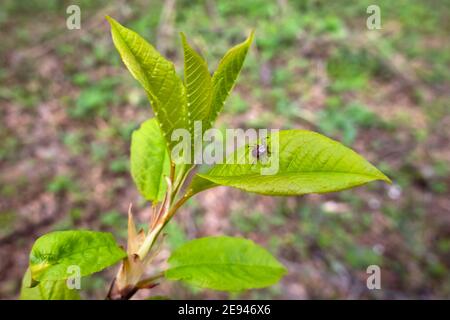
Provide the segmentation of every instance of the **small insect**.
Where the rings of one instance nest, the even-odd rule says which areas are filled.
[[[257,160],[259,160],[263,158],[270,157],[270,151],[269,147],[264,140],[263,140],[261,144],[256,144],[251,151],[251,155]]]

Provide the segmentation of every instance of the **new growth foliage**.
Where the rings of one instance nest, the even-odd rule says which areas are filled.
[[[191,163],[176,164],[170,153],[176,145],[171,136],[176,129],[187,129],[193,139],[213,126],[235,84],[254,36],[253,31],[246,40],[229,50],[221,60],[216,71],[211,77],[206,61],[190,45],[185,35],[181,33],[181,41],[184,52],[184,81],[177,75],[173,63],[165,58],[149,43],[135,32],[107,16],[111,27],[112,39],[126,67],[146,92],[155,117],[147,120],[132,134],[131,151],[131,174],[138,190],[146,200],[151,202],[152,214],[147,233],[136,229],[131,209],[129,213],[127,251],[123,250],[109,233],[82,230],[52,232],[37,239],[31,251],[29,268],[24,277],[21,295],[22,299],[78,299],[79,295],[64,284],[68,277],[67,268],[74,265],[80,268],[81,276],[86,276],[112,266],[120,262],[120,267],[108,293],[108,299],[128,299],[139,289],[152,287],[161,278],[176,281],[183,281],[200,287],[224,291],[239,291],[270,286],[279,281],[288,271],[265,249],[249,240],[226,236],[195,239],[178,248],[168,260],[169,268],[148,278],[143,277],[158,250],[160,233],[181,206],[192,196],[204,190],[221,185],[266,195],[295,196],[312,193],[333,192],[358,186],[376,180],[391,182],[387,177],[357,153],[337,142],[315,132],[294,129],[281,131],[269,137],[268,141],[277,141],[277,148],[272,148],[272,142],[265,147],[267,157],[277,157],[279,164],[277,172],[270,175],[261,174],[262,163],[257,158],[255,163],[237,163],[230,161],[213,165],[206,173],[195,174],[189,183],[187,177],[194,172],[195,165]],[[251,156],[252,148],[247,145],[228,157]],[[194,132],[194,121],[201,121],[202,132]]]

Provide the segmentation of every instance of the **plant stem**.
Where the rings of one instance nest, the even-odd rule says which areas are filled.
[[[159,233],[162,228],[155,228],[147,235],[143,243],[139,249],[137,253],[137,254],[142,261],[150,250],[154,243]]]
[[[177,179],[173,193],[173,199],[175,199],[185,182],[189,174],[195,166],[194,165],[190,165],[186,171],[186,167],[184,165],[183,170],[181,174],[180,173],[181,179]]]
[[[193,195],[190,190],[174,204],[171,203],[177,195],[193,167],[192,166],[186,170],[183,167],[183,171],[175,182],[175,164],[171,161],[170,173],[169,177],[165,177],[167,184],[167,189],[165,197],[160,208],[156,214],[154,221],[151,221],[149,231],[144,240],[144,241],[136,253],[141,261],[144,260],[152,248],[162,230],[171,219],[180,207]],[[153,281],[164,276],[162,272],[153,277],[146,279],[140,281],[122,295],[120,295],[119,299],[124,300],[130,299],[139,289],[152,285]],[[113,289],[116,284],[116,279],[115,277],[108,294],[107,299],[112,299],[112,293]]]
[[[187,192],[182,198],[178,200],[170,210],[167,215],[167,218],[165,224],[170,220],[177,211],[192,195],[192,193],[191,192]]]

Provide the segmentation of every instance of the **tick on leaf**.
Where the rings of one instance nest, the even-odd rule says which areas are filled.
[[[271,157],[270,156],[270,151],[269,147],[264,140],[262,143],[258,144],[255,145],[251,151],[251,154],[253,158],[256,158],[256,160],[261,160],[259,159],[264,158],[267,156]]]

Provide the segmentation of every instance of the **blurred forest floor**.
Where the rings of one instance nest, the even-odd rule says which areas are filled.
[[[192,199],[169,226],[161,257],[187,240],[201,236],[222,234],[246,236],[265,246],[288,267],[289,273],[277,286],[266,289],[231,295],[206,291],[167,282],[138,296],[167,295],[173,298],[266,298],[301,299],[324,298],[450,298],[450,147],[450,1],[316,1],[260,0],[232,1],[116,1],[28,1],[2,0],[0,9],[0,298],[17,299],[23,273],[27,267],[29,250],[37,237],[49,231],[77,228],[111,231],[124,244],[126,229],[126,213],[130,201],[142,224],[149,218],[149,206],[139,195],[129,175],[130,133],[152,114],[143,91],[126,70],[112,44],[106,14],[137,31],[154,44],[182,70],[182,52],[178,32],[183,31],[207,59],[212,70],[229,47],[245,39],[252,28],[256,29],[256,39],[234,91],[219,122],[220,128],[300,128],[318,131],[341,141],[363,155],[387,174],[395,182],[391,186],[375,183],[339,193],[287,198],[257,196],[222,187],[205,192]],[[103,298],[113,274],[113,270],[90,277],[83,282],[83,295],[90,298]],[[382,290],[367,290],[366,285],[366,267],[373,264],[380,265],[382,274]],[[81,30],[66,30],[66,7],[77,3],[81,9]],[[366,9],[372,3],[381,7],[382,30],[368,30]]]

